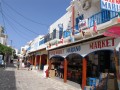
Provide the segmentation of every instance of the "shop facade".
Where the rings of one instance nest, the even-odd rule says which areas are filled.
[[[29,55],[28,59],[33,66],[33,69],[38,70],[43,70],[44,66],[44,65],[48,64],[48,60],[47,57],[48,59],[48,54],[45,47],[44,49],[43,49],[39,50],[38,50],[34,52],[29,53]]]
[[[44,65],[46,65],[48,61],[47,62],[48,58],[47,60],[48,56],[47,53],[46,48],[42,50],[36,52],[36,59],[35,57],[36,66],[37,68],[35,69],[43,70],[44,69]]]
[[[50,61],[49,65],[51,69],[55,69],[55,67],[53,68],[52,65],[53,64],[54,66],[56,62],[58,65],[59,66],[61,62],[64,62],[64,77],[63,75],[64,82],[67,82],[67,80],[70,80],[80,84],[83,89],[88,83],[88,81],[87,83],[89,77],[99,78],[100,77],[100,73],[103,73],[108,72],[116,74],[115,66],[116,66],[114,61],[115,57],[117,57],[119,59],[118,57],[118,52],[117,54],[117,56],[115,56],[115,51],[119,52],[120,44],[120,38],[102,37],[103,38],[95,39],[91,39],[86,42],[79,42],[71,44],[68,45],[57,49],[47,51],[49,52],[49,57]],[[53,62],[52,59],[54,59],[54,60]],[[56,61],[55,58],[56,58],[57,58]]]

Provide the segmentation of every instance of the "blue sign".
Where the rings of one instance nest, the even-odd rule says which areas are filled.
[[[101,0],[101,9],[104,9],[112,11],[119,12],[120,10],[120,1],[118,0]]]
[[[70,52],[74,53],[72,52],[77,52],[81,50],[81,46],[75,46],[73,47],[67,48],[66,51],[68,53],[72,53]]]

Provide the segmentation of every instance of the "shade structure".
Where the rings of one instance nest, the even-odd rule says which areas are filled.
[[[120,37],[120,26],[114,26],[110,28],[102,34],[105,36],[113,37],[117,38],[115,37]]]

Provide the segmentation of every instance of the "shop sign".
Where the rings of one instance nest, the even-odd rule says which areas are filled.
[[[94,42],[90,43],[89,47],[90,45],[90,49],[98,49],[99,47],[99,49],[107,47],[110,47],[115,45],[115,38],[111,38],[113,39],[108,39]]]
[[[101,8],[104,9],[114,11],[119,12],[120,8],[120,0],[101,0]]]
[[[36,52],[36,55],[41,55],[41,52]]]
[[[58,50],[50,51],[49,54],[52,55],[57,55],[64,54],[64,49],[60,49]]]
[[[80,29],[84,29],[88,28],[88,19],[83,19],[85,20],[79,20],[79,31]]]
[[[81,46],[80,45],[78,46],[70,47],[66,49],[66,53],[70,53],[77,52],[81,50]]]

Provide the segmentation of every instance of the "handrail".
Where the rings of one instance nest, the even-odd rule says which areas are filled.
[[[107,22],[114,18],[118,16],[118,13],[116,12],[105,10],[103,11],[102,11],[98,13],[97,12],[94,16],[93,14],[89,19],[88,17],[88,26],[90,27],[94,26],[94,21],[96,21],[97,25],[100,24]]]
[[[118,16],[118,13],[113,11],[103,10],[103,11],[97,13],[88,18],[88,27],[93,27],[94,26],[94,21],[96,21],[97,25],[105,23],[106,22],[110,21],[112,19]],[[70,32],[67,31],[63,31],[63,33],[60,34],[61,33],[56,30],[56,33],[55,33],[56,35],[54,36],[54,33],[53,32],[47,35],[46,35],[46,37],[45,37],[45,43],[51,40],[52,40],[57,38],[60,39],[61,35],[63,35],[64,38],[68,37],[68,36],[70,36]],[[78,25],[75,25],[75,28],[78,29],[78,27],[77,27]],[[78,32],[75,32],[76,35]],[[59,34],[60,34],[60,35]],[[58,35],[59,35],[59,36]],[[54,37],[53,36],[54,36]]]

